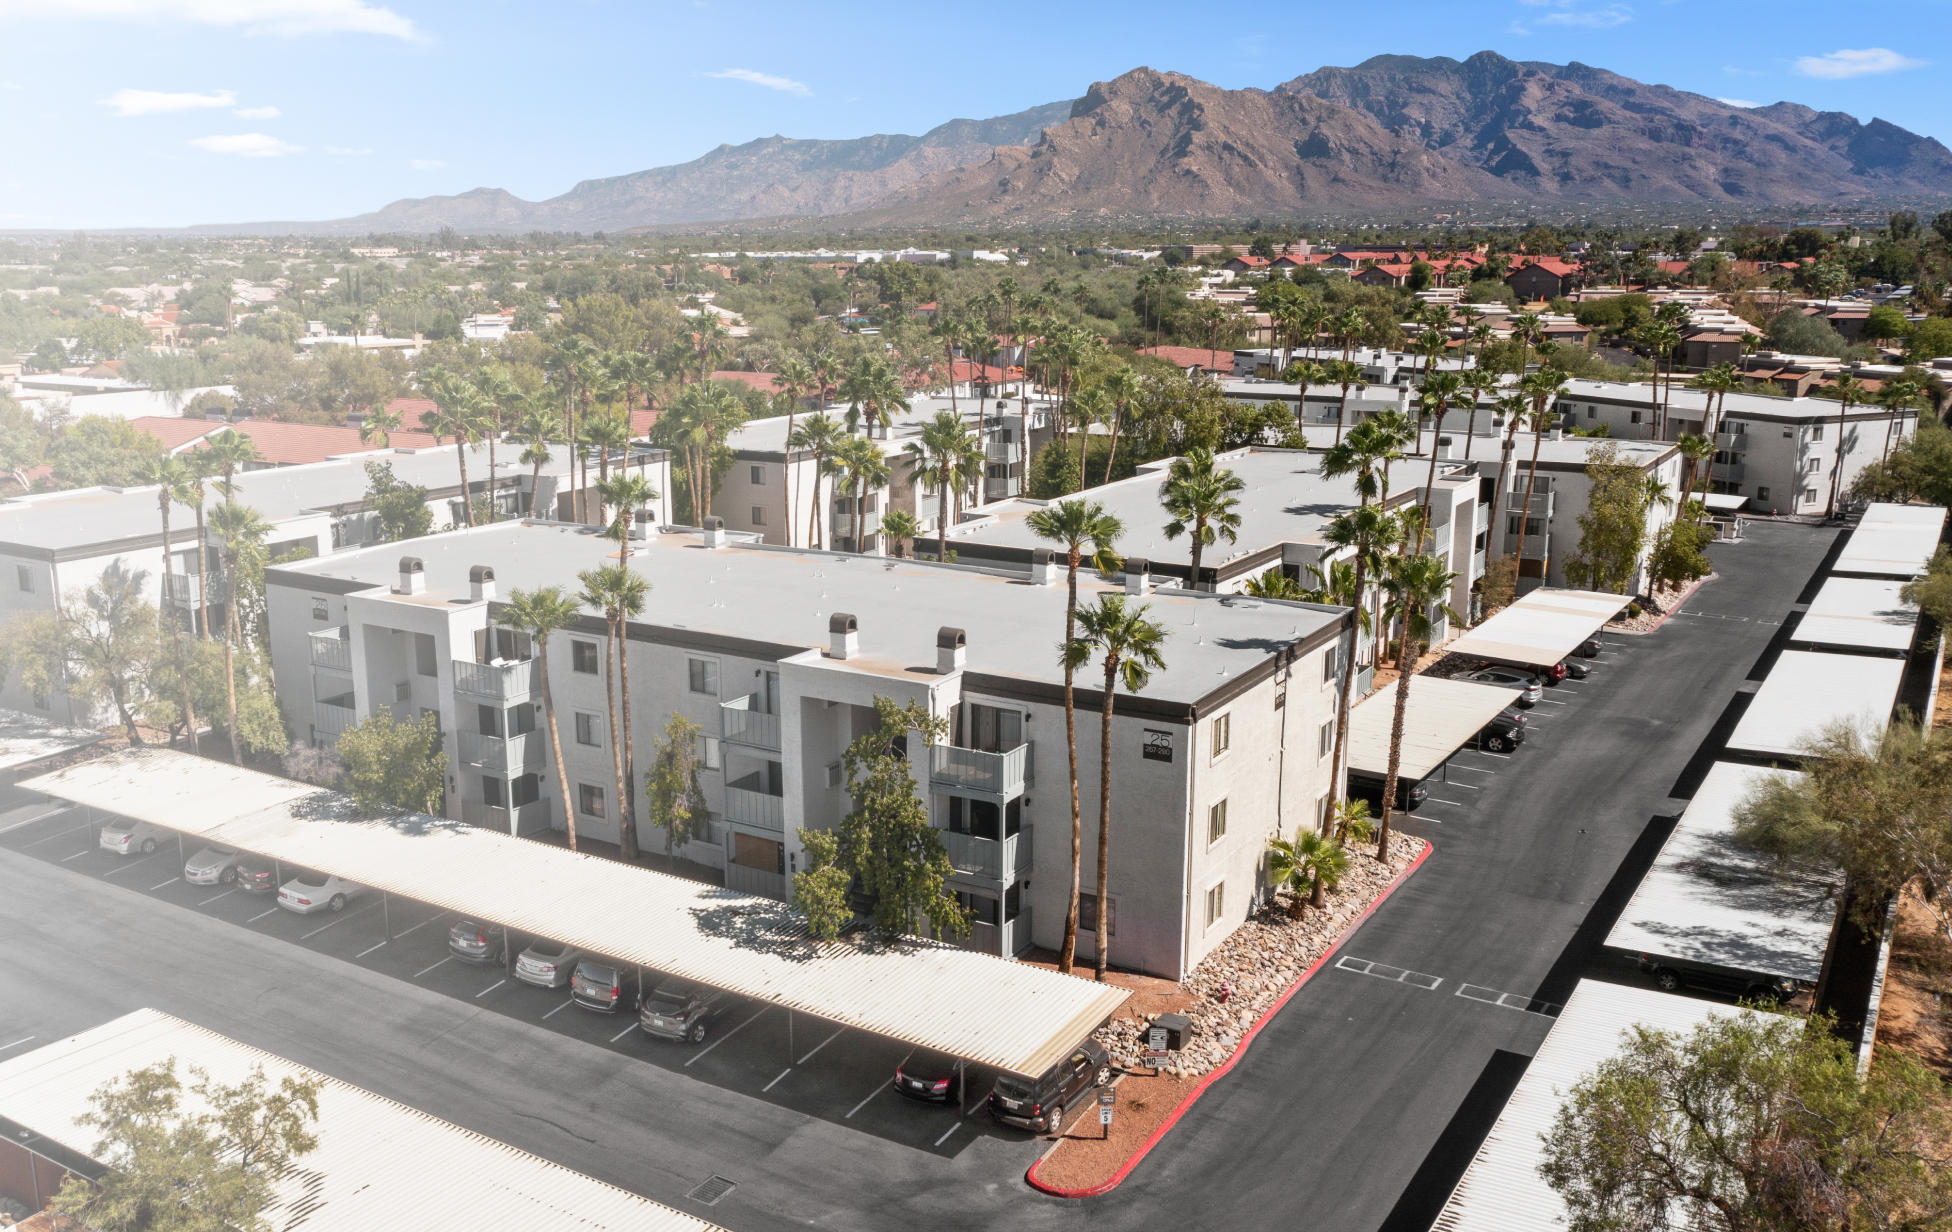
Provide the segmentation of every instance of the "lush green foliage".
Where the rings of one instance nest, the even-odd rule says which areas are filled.
[[[348,769],[347,782],[356,807],[366,815],[378,815],[388,807],[439,814],[444,791],[447,763],[437,716],[430,711],[413,721],[395,722],[390,707],[382,705],[377,712],[342,732],[336,746]]]

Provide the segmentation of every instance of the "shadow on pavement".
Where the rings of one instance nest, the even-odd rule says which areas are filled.
[[[1380,1227],[1380,1232],[1428,1232],[1513,1093],[1531,1060],[1523,1054],[1499,1049],[1493,1055]]]

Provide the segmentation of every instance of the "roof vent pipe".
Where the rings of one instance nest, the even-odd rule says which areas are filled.
[[[847,660],[859,655],[858,625],[854,615],[837,612],[830,616],[829,628],[830,636],[830,657],[839,660]]]
[[[1142,597],[1151,593],[1153,584],[1149,574],[1149,562],[1142,558],[1127,558],[1124,570],[1124,585],[1125,593],[1132,596]]]
[[[1059,579],[1061,570],[1050,549],[1037,548],[1033,549],[1030,570],[1030,583],[1039,586],[1054,585]]]
[[[470,568],[469,575],[471,601],[491,600],[496,598],[495,572],[491,566],[478,565]]]
[[[727,544],[727,536],[724,527],[723,519],[717,516],[707,516],[703,521],[702,535],[703,545],[706,549],[719,549]]]
[[[963,629],[945,626],[938,630],[936,642],[938,658],[937,667],[938,674],[949,675],[963,669],[966,662],[966,635]]]
[[[399,560],[399,584],[395,593],[411,595],[424,593],[426,588],[423,561],[418,557],[404,556]]]

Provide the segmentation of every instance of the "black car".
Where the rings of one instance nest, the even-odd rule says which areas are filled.
[[[622,1008],[630,1008],[622,995],[624,967],[605,960],[584,960],[579,962],[570,982],[571,998],[582,1007],[600,1012],[613,1013]]]
[[[1348,775],[1348,793],[1351,799],[1363,799],[1369,802],[1372,811],[1380,810],[1386,779],[1384,775],[1351,769]],[[1427,799],[1428,791],[1422,782],[1398,777],[1395,809],[1413,811]]]
[[[1494,753],[1509,753],[1524,741],[1527,719],[1516,707],[1507,707],[1480,730],[1477,739],[1478,746],[1483,750]]]
[[[275,893],[279,885],[276,864],[271,860],[249,855],[240,858],[235,867],[235,887],[254,893]]]
[[[893,1086],[898,1093],[909,1098],[930,1102],[958,1104],[962,1097],[962,1077],[955,1058],[931,1049],[918,1048],[896,1068]]]
[[[1658,986],[1666,991],[1677,991],[1685,987],[1719,994],[1743,1000],[1785,1002],[1796,994],[1797,986],[1794,979],[1711,965],[1682,962],[1641,953],[1638,957],[1639,970],[1654,976]]]
[[[723,991],[676,978],[666,978],[659,981],[653,990],[644,996],[640,1010],[640,1028],[645,1034],[673,1040],[681,1039],[697,1045],[705,1040],[713,1023],[732,1010],[738,999]]]
[[[1089,1098],[1088,1092],[1111,1081],[1110,1055],[1095,1040],[1089,1039],[1034,1081],[1007,1074],[1000,1075],[986,1102],[992,1117],[1004,1123],[1041,1132],[1060,1131],[1066,1111]]]

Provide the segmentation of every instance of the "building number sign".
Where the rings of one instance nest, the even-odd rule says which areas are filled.
[[[1170,763],[1173,759],[1172,731],[1168,730],[1152,729],[1144,729],[1143,757],[1148,760],[1156,760]]]

